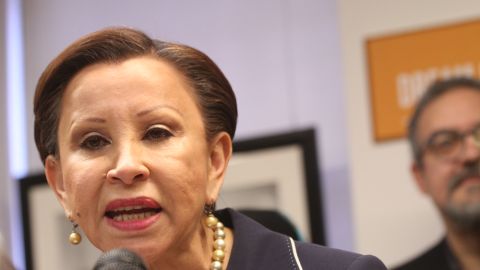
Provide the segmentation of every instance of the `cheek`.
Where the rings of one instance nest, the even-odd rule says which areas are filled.
[[[178,158],[164,162],[162,166],[158,166],[155,173],[150,175],[157,181],[162,193],[172,201],[175,201],[192,205],[203,205],[205,203],[208,178],[207,165],[208,164],[204,157],[197,155],[193,151],[188,155],[187,155],[182,158]]]
[[[176,159],[181,161],[183,168],[179,168],[177,172],[184,175],[183,179],[186,181],[185,185],[189,186],[204,187],[207,185],[208,177],[208,166],[209,162],[208,157],[206,146],[194,140],[190,140],[193,144],[188,144],[184,145],[184,150],[180,152],[182,153],[181,156]]]
[[[197,159],[197,162],[186,164],[185,168],[180,168],[173,173],[168,179],[174,179],[168,184],[170,185],[169,189],[173,191],[177,191],[183,197],[190,197],[193,199],[199,199],[200,196],[202,200],[206,193],[207,179],[207,173],[204,166]]]
[[[91,209],[93,205],[98,205],[98,201],[100,189],[100,185],[98,177],[95,176],[95,171],[90,169],[86,169],[81,166],[71,166],[64,174],[66,192],[69,197],[69,205],[72,212],[76,219],[82,218],[92,213]]]
[[[455,171],[452,165],[439,162],[431,163],[426,162],[424,170],[424,176],[426,183],[426,187],[430,195],[438,202],[446,200],[448,192],[447,190],[449,181],[454,174]]]

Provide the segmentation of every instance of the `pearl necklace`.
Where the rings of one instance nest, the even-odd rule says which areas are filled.
[[[223,223],[218,220],[212,213],[209,213],[206,218],[206,226],[214,231],[214,241],[213,248],[212,261],[210,265],[210,270],[222,270],[224,258],[225,258],[225,246],[226,248],[225,236],[226,236]]]

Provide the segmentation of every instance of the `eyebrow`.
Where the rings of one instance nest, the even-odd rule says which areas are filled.
[[[90,118],[86,118],[85,121],[91,122],[104,123],[106,122],[106,120],[102,118],[96,117],[88,117]]]
[[[96,117],[87,117],[89,118],[81,119],[81,121],[83,121],[97,123],[106,123],[106,120],[102,118]],[[72,120],[72,122],[70,124],[71,127],[75,122],[77,122],[76,120]]]
[[[164,108],[167,108],[173,110],[179,114],[183,116],[183,113],[176,108],[173,107],[168,105],[160,105],[144,110],[141,111],[136,114],[137,117],[141,117],[147,114],[151,113],[156,110]]]
[[[457,129],[453,128],[446,128],[438,130],[432,133],[427,139],[424,143],[425,144],[430,144],[434,137],[439,135],[440,134],[458,134],[463,136],[463,135],[467,134],[480,127],[480,123],[478,123],[473,126],[473,127],[466,131],[458,131]]]
[[[435,137],[441,134],[450,134],[454,133],[458,134],[462,133],[454,129],[441,129],[434,132],[428,137],[425,143],[427,143],[427,144]]]
[[[136,114],[137,117],[141,117],[150,113],[151,113],[156,110],[164,108],[168,108],[174,111],[183,116],[183,113],[177,109],[171,106],[167,105],[160,105],[141,111]],[[89,118],[81,119],[79,120],[89,122],[96,123],[106,123],[107,121],[106,119],[98,117],[87,117]],[[78,122],[76,120],[72,120],[72,122],[70,124],[71,127],[75,122]]]

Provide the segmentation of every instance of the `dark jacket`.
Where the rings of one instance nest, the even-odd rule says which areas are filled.
[[[311,270],[381,270],[387,269],[382,262],[375,257],[362,255],[312,244],[294,241],[289,237],[269,230],[247,217],[231,209],[226,209],[216,212],[216,216],[228,227],[232,228],[234,233],[234,241],[228,265],[227,270]]]
[[[450,249],[447,242],[445,238],[440,241],[440,242],[417,257],[398,267],[394,268],[394,270],[428,270],[432,269],[439,270],[460,270],[458,263]]]

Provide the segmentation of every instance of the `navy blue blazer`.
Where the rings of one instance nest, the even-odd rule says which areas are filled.
[[[380,260],[373,256],[367,255],[362,255],[340,250],[313,244],[295,241],[285,235],[274,232],[268,229],[249,218],[231,209],[225,209],[216,212],[216,216],[228,227],[232,228],[234,233],[234,241],[228,265],[227,270],[326,270],[386,270],[385,266]]]
[[[430,269],[441,270],[460,270],[461,268],[457,260],[453,254],[445,238],[444,238],[434,246],[429,249],[417,257],[407,262],[400,266],[393,268],[395,270],[426,270]]]

